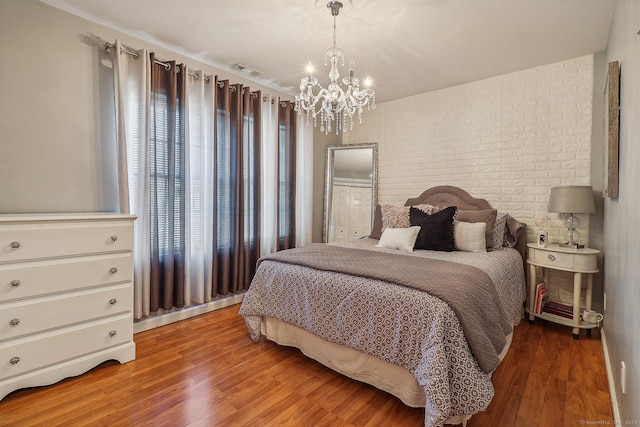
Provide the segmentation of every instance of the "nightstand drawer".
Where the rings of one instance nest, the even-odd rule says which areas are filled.
[[[597,262],[597,255],[593,254],[575,254],[574,257],[574,269],[577,271],[598,271]]]
[[[542,266],[546,266],[554,268],[559,268],[574,269],[574,256],[573,254],[557,252],[552,252],[541,250],[533,250],[533,262],[538,265]]]

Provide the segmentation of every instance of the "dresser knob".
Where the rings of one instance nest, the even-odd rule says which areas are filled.
[[[18,357],[12,357],[9,362],[11,365],[15,365],[19,363],[20,362],[20,358]]]
[[[111,305],[115,305],[117,303],[117,299],[115,298],[113,298],[109,300],[109,304]]]
[[[111,243],[115,243],[118,239],[118,236],[117,235],[114,235],[110,236],[110,239]]]
[[[111,337],[113,337],[117,334],[116,330],[112,330],[109,332],[109,336]]]
[[[111,274],[116,274],[118,270],[116,267],[113,267],[109,270]]]
[[[556,258],[555,257],[553,254],[548,254],[548,259],[552,261],[555,261]]]
[[[10,284],[11,287],[16,288],[20,286],[21,285],[21,281],[17,279],[15,279],[11,281]]]
[[[16,318],[12,319],[11,319],[9,323],[10,327],[15,327],[19,325],[20,323],[20,319]]]
[[[21,246],[20,242],[16,241],[14,241],[10,243],[10,249],[13,250],[18,250]]]

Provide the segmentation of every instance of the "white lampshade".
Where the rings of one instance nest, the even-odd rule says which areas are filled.
[[[550,190],[547,211],[555,213],[596,213],[592,186],[561,186],[559,187],[552,187]]]

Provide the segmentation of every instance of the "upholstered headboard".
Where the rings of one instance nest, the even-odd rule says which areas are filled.
[[[452,186],[437,186],[427,190],[417,197],[408,199],[404,206],[411,206],[421,204],[429,204],[435,206],[456,206],[460,209],[467,210],[476,210],[493,209],[487,200],[475,198],[460,188]]]
[[[494,209],[487,200],[473,197],[463,189],[452,186],[436,186],[425,191],[416,198],[411,198],[406,201],[405,206],[410,206],[422,204],[429,204],[435,206],[456,206],[461,210],[477,210]],[[522,224],[523,227],[515,247],[523,258],[523,263],[526,259],[527,235],[526,224]]]

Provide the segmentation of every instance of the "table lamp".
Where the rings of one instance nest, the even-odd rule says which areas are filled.
[[[565,235],[564,242],[559,245],[562,247],[577,248],[584,248],[584,245],[579,244],[580,234],[576,229],[580,224],[580,219],[574,214],[583,213],[590,214],[596,212],[593,194],[593,190],[591,186],[558,186],[550,189],[547,211],[555,213],[568,214],[564,219],[564,223],[568,230]]]

